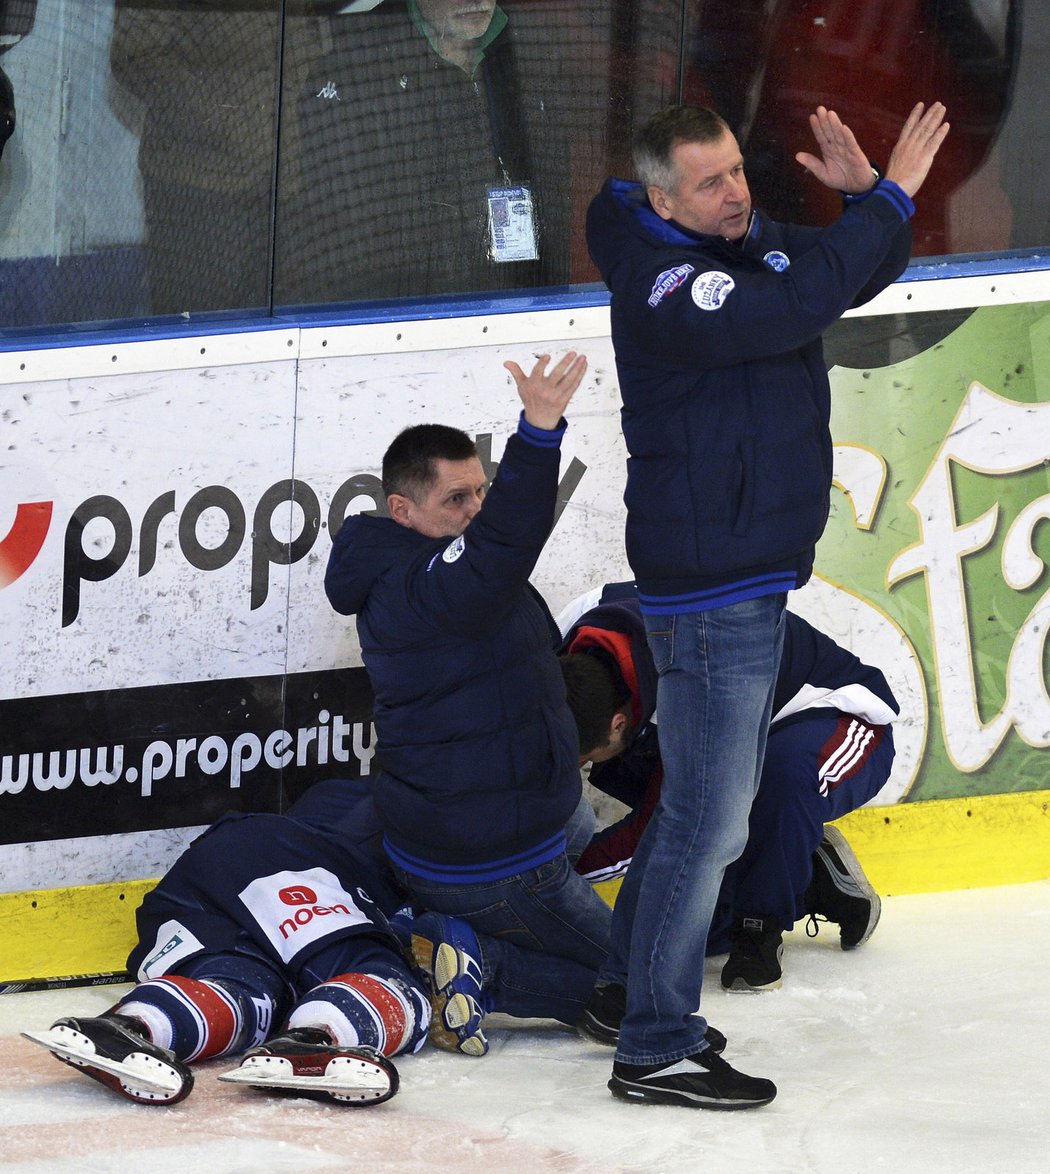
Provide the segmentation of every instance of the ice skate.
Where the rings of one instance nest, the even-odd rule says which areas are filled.
[[[352,1106],[377,1105],[390,1099],[398,1092],[399,1078],[394,1064],[374,1049],[362,1046],[342,1047],[332,1043],[327,1031],[310,1028],[297,1028],[246,1052],[239,1067],[218,1076],[220,1081],[247,1085],[257,1089],[274,1091],[289,1090],[326,1098]]]
[[[64,1018],[57,1020],[47,1032],[22,1032],[24,1037],[48,1049],[59,1059],[127,1098],[140,1103],[172,1105],[184,1099],[193,1087],[193,1074],[170,1051],[154,1044],[145,1037],[134,1018],[118,1015],[108,1015],[96,1018]]]

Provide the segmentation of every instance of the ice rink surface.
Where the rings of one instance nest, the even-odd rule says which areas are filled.
[[[199,1065],[194,1093],[172,1109],[127,1103],[17,1035],[21,1029],[44,1029],[60,1014],[100,1014],[124,988],[108,987],[0,995],[0,1170],[22,1174],[197,1174],[317,1174],[358,1169],[373,1174],[456,1171],[579,1174],[686,1172],[690,1174],[930,1174],[1030,1174],[1050,1171],[1050,881],[1027,885],[885,899],[881,923],[866,946],[845,954],[826,926],[813,941],[799,928],[786,937],[784,989],[757,995],[727,994],[717,983],[721,959],[709,959],[704,1000],[706,1014],[730,1038],[726,1058],[743,1071],[775,1079],[780,1095],[766,1108],[732,1113],[622,1104],[606,1091],[612,1053],[554,1024],[489,1019],[490,1054],[480,1060],[434,1051],[398,1060],[402,1091],[384,1106],[356,1109],[294,1097],[278,1097],[216,1082],[229,1060]]]

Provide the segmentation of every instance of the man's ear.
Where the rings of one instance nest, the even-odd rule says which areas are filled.
[[[647,194],[651,205],[660,217],[666,220],[673,219],[672,209],[666,192],[661,188],[655,185],[651,185],[647,190]]]
[[[621,710],[614,714],[611,722],[610,731],[612,735],[618,736],[623,734],[628,724],[628,718],[625,711]]]
[[[387,496],[387,506],[390,517],[402,526],[412,528],[410,517],[412,502],[410,498],[404,495],[393,493]]]

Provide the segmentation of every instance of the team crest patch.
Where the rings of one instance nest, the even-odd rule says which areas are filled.
[[[784,252],[778,250],[774,250],[767,253],[762,260],[772,269],[777,272],[783,272],[790,264],[790,260]]]
[[[442,552],[442,559],[447,563],[453,563],[463,554],[465,547],[465,541],[463,536],[459,536]]]
[[[701,310],[712,311],[719,309],[735,287],[735,282],[731,276],[722,271],[708,271],[698,276],[694,281],[691,288],[692,299]]]
[[[648,305],[654,308],[667,296],[676,290],[684,281],[687,276],[695,270],[689,263],[661,272],[654,283],[651,294],[648,299]]]

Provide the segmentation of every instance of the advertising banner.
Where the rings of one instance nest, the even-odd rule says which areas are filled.
[[[952,312],[851,319],[838,325],[831,341],[836,484],[831,518],[818,550],[817,572],[837,590],[823,611],[836,610],[846,641],[858,624],[887,633],[882,648],[914,682],[900,723],[922,731],[922,752],[906,797],[925,800],[1045,789],[1050,771],[1043,753],[1050,744],[1050,697],[1047,693],[1050,531],[1044,523],[1050,512],[1050,304],[1043,302]]]
[[[623,552],[623,446],[612,344],[606,337],[362,354],[305,348],[296,360],[168,370],[69,378],[0,387],[8,445],[0,472],[0,614],[5,672],[0,683],[0,870],[5,891],[156,875],[186,838],[157,847],[158,833],[204,826],[226,810],[281,811],[316,779],[367,775],[375,749],[368,690],[352,621],[331,611],[322,589],[331,536],[348,513],[386,510],[378,475],[383,450],[402,427],[431,419],[457,425],[476,438],[486,469],[494,470],[521,406],[502,361],[573,348],[587,352],[591,369],[569,412],[558,520],[533,580],[556,612],[586,590],[630,575]],[[844,319],[829,335],[836,487],[813,581],[789,605],[885,672],[901,704],[895,772],[875,804],[1044,789],[1050,722],[1046,653],[1050,430],[1050,302]]]

